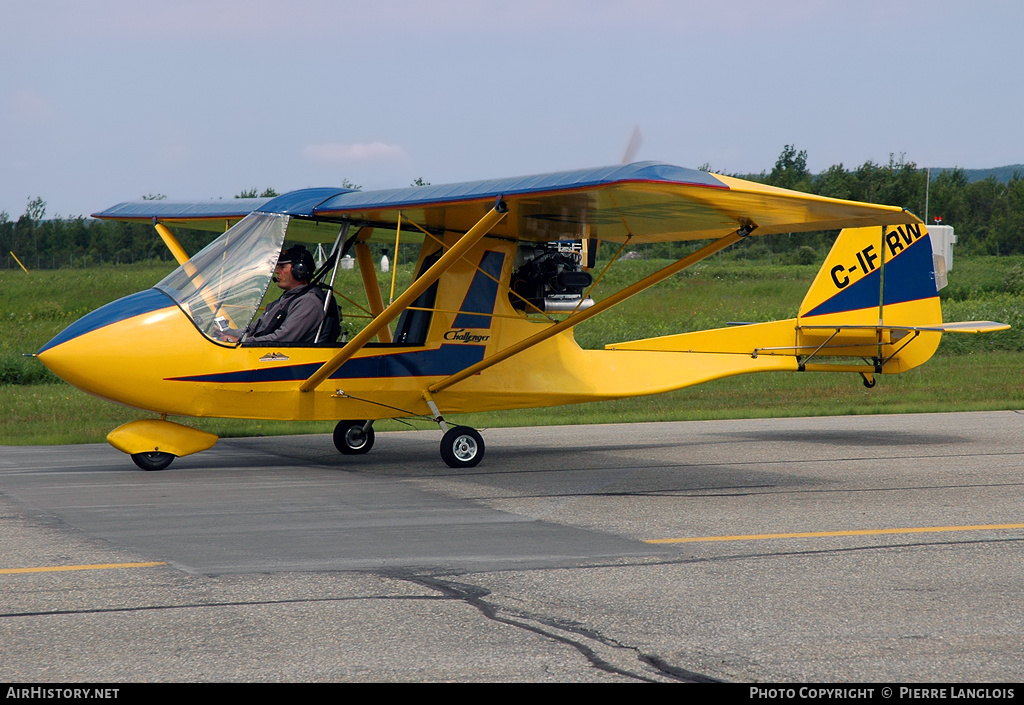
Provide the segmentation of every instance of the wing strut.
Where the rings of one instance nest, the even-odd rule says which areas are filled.
[[[300,391],[307,392],[315,388],[353,356],[381,330],[385,327],[415,300],[478,242],[504,217],[508,210],[506,203],[499,199],[492,208],[433,265],[426,272],[410,285],[407,290],[385,309],[333,357],[328,360],[308,379],[299,386]]]
[[[154,226],[157,232],[178,263],[182,266],[189,258],[183,247],[170,230],[163,224],[158,222],[154,222]]]
[[[548,327],[540,332],[502,350],[487,358],[429,386],[428,391],[435,393],[455,384],[487,368],[519,353],[595,315],[604,311],[647,288],[679,272],[728,247],[749,235],[756,226],[748,225],[703,247],[687,256],[604,299],[589,308]]]

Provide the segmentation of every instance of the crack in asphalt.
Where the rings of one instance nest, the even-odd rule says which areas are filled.
[[[656,670],[660,675],[676,681],[692,683],[717,683],[724,682],[705,675],[672,666],[656,656],[642,653],[637,647],[629,646],[584,627],[577,622],[539,616],[520,612],[512,616],[501,616],[501,609],[483,599],[492,593],[484,587],[420,575],[408,575],[389,573],[380,575],[417,584],[437,591],[451,599],[461,601],[473,607],[490,620],[530,632],[566,645],[578,651],[595,667],[605,672],[648,683],[661,682],[641,673],[622,669],[601,658],[598,653],[584,642],[589,640],[614,648],[633,652],[638,660]],[[543,625],[544,629],[531,622]],[[570,634],[581,638],[573,638]]]

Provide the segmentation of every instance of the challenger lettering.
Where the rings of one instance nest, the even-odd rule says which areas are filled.
[[[450,330],[443,335],[444,339],[448,341],[468,342],[472,343],[485,342],[491,337],[488,335],[481,335],[472,333],[465,329]]]

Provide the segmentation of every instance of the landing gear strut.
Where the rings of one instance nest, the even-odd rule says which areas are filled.
[[[472,428],[464,426],[449,428],[429,392],[424,392],[424,398],[433,415],[433,419],[439,426],[443,432],[440,448],[441,457],[449,467],[457,469],[474,467],[482,460],[485,450],[484,442],[479,432]]]

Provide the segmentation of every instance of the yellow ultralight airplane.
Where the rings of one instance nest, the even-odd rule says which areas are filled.
[[[167,415],[299,420],[338,420],[333,442],[344,455],[370,451],[375,419],[428,416],[442,429],[441,456],[451,468],[472,467],[484,456],[484,442],[475,428],[447,426],[442,414],[556,405],[660,393],[736,374],[779,370],[857,373],[872,387],[875,374],[901,373],[930,359],[943,332],[986,332],[1009,327],[993,322],[943,323],[937,291],[946,275],[941,256],[934,256],[924,223],[905,209],[831,199],[659,163],[642,163],[516,178],[369,192],[320,188],[299,190],[278,197],[186,204],[155,201],[124,203],[94,215],[98,218],[152,222],[181,266],[154,287],[99,308],[65,329],[38,352],[39,359],[64,380],[99,397],[161,414],[161,418],[129,422],[110,433],[107,440],[145,470],[162,470],[175,458],[211,448],[217,436],[165,420]],[[572,327],[749,236],[843,228],[794,319],[617,343],[598,351],[579,348]],[[300,347],[277,343],[261,346],[220,341],[219,330],[244,327],[256,318],[286,240],[292,243],[333,243],[330,256],[313,279],[330,288],[344,255],[355,252],[372,321],[346,342]],[[590,292],[627,245],[667,241],[709,241],[663,269],[595,302]],[[412,284],[388,305],[384,305],[367,240],[422,242]],[[176,224],[227,231],[190,259],[167,226]],[[618,243],[612,260],[596,267],[597,243]]]

